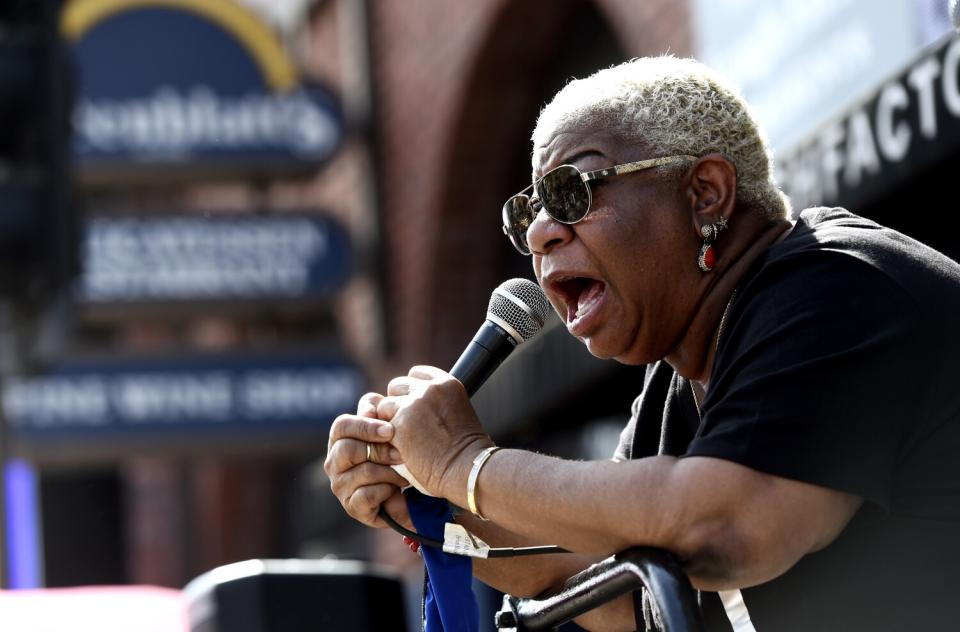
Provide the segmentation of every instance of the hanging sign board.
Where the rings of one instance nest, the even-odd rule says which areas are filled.
[[[331,218],[317,215],[282,214],[266,216],[247,215],[119,217],[95,217],[88,220],[83,246],[83,271],[77,286],[77,300],[87,304],[109,304],[261,301],[266,300],[302,300],[327,298],[348,279],[353,264],[349,237],[344,229]]]
[[[63,33],[72,46],[77,75],[73,123],[75,132],[74,147],[80,176],[89,181],[136,174],[153,178],[173,174],[181,176],[270,172],[280,170],[305,170],[327,160],[339,146],[343,135],[343,118],[338,101],[326,86],[301,82],[289,56],[276,37],[256,16],[232,0],[71,0],[63,12]]]
[[[881,84],[866,100],[823,127],[777,161],[778,179],[797,210],[814,205],[841,205],[858,209],[878,199],[934,165],[960,157],[960,38],[951,36],[926,51],[902,72]]]
[[[691,4],[696,57],[739,86],[769,138],[775,152],[788,148],[842,111],[909,61],[921,47],[948,31],[945,0],[694,0]],[[938,24],[926,19],[934,4],[939,5],[942,21]],[[927,39],[935,31],[936,37]]]
[[[254,446],[307,443],[321,449],[334,417],[354,409],[366,383],[359,368],[339,357],[317,354],[273,354],[121,359],[67,362],[43,376],[8,380],[3,400],[15,449],[42,456],[46,451],[67,449],[80,459],[85,451],[113,450],[120,454],[131,445],[161,446],[184,450],[195,444],[248,444]]]

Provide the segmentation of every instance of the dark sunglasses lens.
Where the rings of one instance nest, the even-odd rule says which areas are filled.
[[[583,219],[589,210],[590,202],[590,192],[579,171],[575,167],[564,165],[549,172],[535,185],[537,195],[550,216],[563,223],[574,223]]]
[[[525,254],[529,252],[526,237],[527,230],[535,218],[536,214],[532,207],[529,197],[523,194],[518,194],[507,200],[503,207],[502,212],[503,225],[508,236],[516,248]]]

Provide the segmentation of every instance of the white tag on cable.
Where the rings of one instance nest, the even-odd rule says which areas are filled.
[[[432,497],[418,481],[413,476],[408,470],[404,464],[391,465],[396,472],[421,493],[424,495]]]
[[[475,536],[471,534],[462,526],[458,524],[449,522],[445,523],[444,532],[443,550],[448,553],[479,558],[487,558],[491,547]]]

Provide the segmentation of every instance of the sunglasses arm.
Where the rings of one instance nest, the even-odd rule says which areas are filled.
[[[679,155],[652,159],[616,165],[603,169],[581,173],[581,179],[586,182],[612,176],[625,174],[670,164],[687,161],[696,160],[696,157],[691,155]]]

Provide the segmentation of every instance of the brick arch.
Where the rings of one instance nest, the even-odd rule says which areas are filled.
[[[464,90],[445,157],[437,217],[439,226],[430,278],[435,302],[429,312],[435,316],[430,326],[431,355],[442,367],[451,363],[482,320],[490,291],[504,279],[514,276],[532,276],[529,259],[516,254],[499,229],[499,209],[505,197],[529,184],[530,133],[540,107],[570,78],[622,60],[627,56],[597,5],[588,0],[555,3],[505,2],[478,53]]]
[[[569,0],[547,3],[536,0],[474,0],[464,3],[429,0],[371,3],[371,24],[378,102],[380,177],[383,193],[383,251],[386,285],[384,298],[390,325],[391,348],[383,364],[370,369],[377,375],[405,369],[410,363],[444,364],[461,348],[481,317],[488,290],[503,278],[527,267],[527,261],[505,253],[495,220],[502,198],[528,182],[529,132],[541,102],[570,76],[595,69],[601,62],[580,69],[575,62],[586,62],[581,53],[588,48],[578,34],[577,16],[585,14],[604,24],[605,42],[631,56],[670,51],[684,53],[689,47],[687,0]]]

